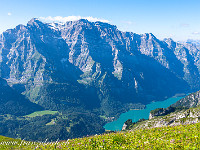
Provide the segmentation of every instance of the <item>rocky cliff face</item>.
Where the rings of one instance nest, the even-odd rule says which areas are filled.
[[[173,107],[180,107],[180,106],[188,108],[198,107],[200,104],[200,91],[197,91],[197,92],[190,94],[184,98],[180,100],[174,104],[170,105]]]
[[[179,111],[183,109],[187,109],[197,107],[200,105],[200,91],[197,91],[197,92],[190,94],[184,98],[181,99],[175,103],[166,108],[158,108],[154,110],[151,111],[149,115],[149,119],[151,119],[158,116],[162,116],[166,115],[175,111]]]
[[[181,99],[175,103],[171,105],[167,108],[159,108],[154,110],[150,112],[149,119],[139,123],[136,123],[132,124],[132,128],[135,129],[144,128],[152,128],[157,127],[170,126],[183,124],[187,124],[196,123],[200,121],[200,91],[197,91],[197,92],[190,94],[184,98]]]
[[[21,93],[25,94],[31,101],[39,104],[47,109],[57,110],[62,109],[67,109],[73,107],[83,107],[86,109],[100,108],[102,113],[110,116],[125,110],[125,106],[132,104],[133,108],[138,108],[136,104],[140,103],[145,104],[153,100],[159,100],[167,96],[171,96],[177,93],[181,93],[199,89],[199,71],[198,48],[194,46],[181,44],[177,43],[170,39],[162,41],[158,40],[153,34],[146,34],[140,35],[129,32],[122,32],[118,30],[116,26],[100,22],[90,22],[86,20],[71,21],[63,24],[57,23],[44,23],[36,19],[31,19],[26,26],[21,24],[15,28],[5,31],[0,37],[0,76],[8,81],[10,85]]]
[[[185,110],[183,110],[171,113],[167,115],[158,117],[151,118],[150,120],[147,120],[134,125],[133,127],[134,131],[135,129],[148,128],[162,127],[167,126],[171,126],[182,125],[196,123],[200,121],[200,108],[198,107],[196,108],[192,108]]]

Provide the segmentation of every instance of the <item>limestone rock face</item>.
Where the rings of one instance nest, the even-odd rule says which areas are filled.
[[[4,78],[8,83],[11,86],[28,97],[32,101],[48,109],[56,110],[74,107],[82,107],[85,109],[100,109],[102,113],[109,116],[116,115],[116,112],[121,112],[131,108],[127,106],[134,108],[143,107],[142,105],[150,102],[153,100],[158,100],[162,99],[166,96],[171,96],[177,93],[182,93],[194,90],[199,89],[200,76],[199,71],[199,48],[193,44],[188,43],[184,44],[174,42],[172,39],[159,40],[153,34],[149,33],[140,35],[130,32],[123,32],[118,30],[116,26],[100,22],[90,22],[83,19],[76,21],[70,21],[63,24],[57,23],[45,23],[35,18],[29,21],[27,25],[18,25],[16,28],[7,30],[0,35],[0,77]]]
[[[151,111],[149,115],[149,119],[151,119],[157,116],[163,116],[168,114],[172,112],[180,110],[185,109],[196,107],[198,107],[200,104],[200,91],[197,91],[197,92],[187,95],[186,97],[181,99],[175,103],[166,108],[158,108],[154,110]]]
[[[184,98],[180,100],[174,104],[170,105],[173,107],[177,107],[180,106],[188,108],[197,107],[200,105],[200,91],[197,91],[197,92],[190,94]]]
[[[200,108],[198,107],[196,108],[191,108],[186,110],[182,110],[177,112],[174,112],[164,116],[160,117],[154,117],[139,124],[134,126],[134,129],[149,128],[160,127],[169,126],[184,125],[189,124],[196,123],[200,121]]]
[[[127,125],[124,123],[122,129],[122,130],[126,130]]]

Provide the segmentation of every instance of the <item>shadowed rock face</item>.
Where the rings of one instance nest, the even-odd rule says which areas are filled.
[[[1,78],[0,79],[0,112],[1,116],[3,114],[22,115],[25,115],[31,113],[35,111],[43,110],[44,109],[40,106],[31,102],[27,99],[26,100],[25,96],[20,94],[13,89],[8,85],[6,81]]]
[[[171,96],[177,93],[181,93],[199,89],[199,49],[191,44],[179,44],[170,39],[162,41],[158,40],[152,33],[140,35],[129,32],[122,32],[118,30],[116,26],[100,22],[90,22],[86,20],[71,21],[64,24],[54,23],[44,23],[36,19],[31,19],[26,26],[20,25],[15,28],[5,31],[0,37],[0,76],[8,81],[9,85],[13,86],[17,90],[24,93],[31,101],[36,102],[47,109],[66,109],[79,106],[88,109],[98,108],[103,114],[112,115],[119,111],[122,111],[123,106],[132,103],[140,103],[145,104],[153,100],[160,100],[167,96]]]

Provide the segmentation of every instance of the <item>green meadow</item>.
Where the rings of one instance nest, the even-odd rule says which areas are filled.
[[[26,117],[31,117],[42,116],[48,114],[53,114],[51,115],[58,113],[58,111],[55,111],[46,110],[42,111],[37,111],[25,116]]]

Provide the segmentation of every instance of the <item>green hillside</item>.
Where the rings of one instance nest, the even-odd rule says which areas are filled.
[[[157,149],[181,149],[179,150],[188,149],[200,149],[200,123],[196,124],[184,125],[177,126],[163,127],[159,128],[145,129],[131,131],[103,134],[105,135],[99,135],[88,137],[75,139],[71,139],[66,141],[43,143],[30,142],[18,140],[13,139],[1,136],[0,139],[0,149],[27,149],[25,150],[32,149],[40,149],[44,150],[51,149],[105,149]]]

